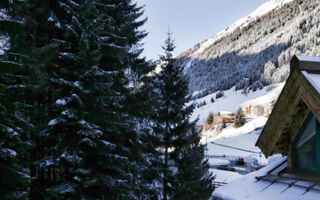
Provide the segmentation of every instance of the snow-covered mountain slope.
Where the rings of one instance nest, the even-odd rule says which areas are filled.
[[[197,54],[201,54],[205,49],[209,47],[220,39],[226,36],[234,31],[238,28],[244,27],[251,23],[253,21],[269,12],[270,12],[274,9],[277,9],[281,7],[285,4],[290,2],[294,0],[270,0],[263,4],[253,12],[247,16],[240,19],[225,29],[213,35],[212,37],[205,41],[201,43],[200,47],[191,55],[195,58]]]
[[[180,54],[177,58],[177,63],[185,67],[185,72],[190,81],[190,93],[197,91],[195,99],[220,90],[227,90],[233,87],[237,90],[243,89],[247,90],[255,90],[267,85],[274,83],[279,83],[285,81],[289,73],[289,62],[294,54],[303,54],[315,56],[320,56],[320,0],[270,0],[249,15],[239,20],[224,30],[214,35],[209,39]]]
[[[204,125],[208,116],[210,112],[217,113],[221,111],[226,111],[235,112],[240,106],[247,105],[257,105],[266,104],[273,101],[277,100],[278,97],[282,90],[284,83],[275,84],[267,86],[260,90],[254,91],[256,92],[243,93],[240,91],[236,91],[234,87],[224,92],[224,96],[215,100],[212,104],[211,99],[216,97],[217,92],[211,94],[201,98],[194,100],[195,104],[199,104],[205,101],[206,105],[196,108],[192,114],[191,119],[192,120],[199,118],[198,123],[200,125]]]

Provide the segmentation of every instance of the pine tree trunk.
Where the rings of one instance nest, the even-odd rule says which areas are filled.
[[[166,143],[165,152],[165,167],[163,181],[163,200],[167,200],[168,188],[167,183],[168,185],[167,181],[167,177],[168,161],[168,148]]]
[[[36,177],[36,172],[37,170],[35,164],[34,166],[34,162],[36,159],[35,151],[34,150],[30,150],[30,162],[29,166],[30,168],[30,172],[31,182],[29,190],[29,197],[30,199],[34,199],[34,190],[35,192],[34,186],[34,182],[32,178]]]

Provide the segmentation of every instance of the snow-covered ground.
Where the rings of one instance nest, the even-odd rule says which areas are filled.
[[[243,126],[239,128],[234,128],[232,124],[227,124],[227,127],[220,132],[213,130],[209,130],[202,133],[201,143],[207,144],[207,154],[213,156],[220,156],[224,155],[229,156],[252,156],[257,158],[261,162],[265,164],[266,160],[263,154],[258,155],[261,152],[259,148],[255,146],[257,140],[263,127],[267,121],[267,117],[259,116],[261,117],[254,117],[247,119],[247,123]],[[214,93],[197,100],[197,102],[207,101],[207,105],[197,108],[192,115],[192,119],[199,117],[198,124],[202,125],[204,124],[209,113],[212,112],[217,113],[221,111],[228,111],[235,112],[240,106],[247,105],[256,105],[267,104],[273,101],[276,101],[285,83],[272,85],[248,94],[242,94],[241,91],[235,91],[234,88],[224,92],[224,97],[215,100],[212,104],[210,100],[216,94]],[[217,145],[218,144],[248,150],[249,152],[239,150]],[[258,153],[252,153],[249,151],[256,152]]]
[[[242,176],[241,174],[248,173],[248,169],[242,173],[242,170],[246,170],[245,168],[241,169],[237,169],[237,165],[234,164],[237,158],[245,158],[246,166],[250,168],[258,163],[258,165],[262,165],[267,164],[268,161],[260,150],[255,144],[267,120],[267,117],[261,116],[247,116],[247,121],[245,125],[239,128],[234,128],[232,123],[227,123],[227,127],[220,132],[216,130],[208,130],[202,133],[201,143],[207,144],[206,153],[208,157],[211,168],[216,168],[220,166],[228,166],[234,169],[240,173],[215,169],[211,169],[214,175],[216,175],[215,182],[224,182],[228,183],[233,180]],[[192,115],[193,120],[199,117],[198,125],[204,125],[206,120],[210,112],[217,113],[223,111],[222,113],[235,112],[240,106],[255,105],[265,105],[276,101],[283,88],[284,83],[269,86],[257,91],[246,94],[242,94],[241,91],[235,91],[234,88],[224,92],[224,97],[217,99],[213,103],[209,100],[217,94],[214,93],[197,100],[196,103],[206,101],[207,105],[197,108]]]
[[[210,161],[209,162],[210,166],[216,166],[227,165],[231,164],[229,163],[231,162],[225,159],[213,158],[208,160]]]
[[[213,156],[221,156],[248,157],[255,158],[262,164],[266,164],[267,160],[264,155],[259,148],[255,145],[258,138],[261,130],[257,130],[249,133],[232,137],[226,138],[222,138],[214,140],[214,143],[208,142],[207,146],[208,150],[207,154]],[[243,150],[237,150],[239,149],[243,149]],[[244,150],[248,150],[246,151],[242,151]],[[224,145],[226,146],[221,146]],[[224,147],[227,146],[229,147]]]
[[[210,142],[227,138],[230,138],[244,135],[252,133],[255,130],[259,129],[261,129],[265,124],[267,120],[267,117],[257,117],[252,119],[248,119],[246,124],[241,127],[237,128],[233,128],[233,124],[228,124],[228,126],[219,133],[215,131],[209,130],[202,133],[204,134],[202,138],[201,142],[204,143]],[[258,135],[260,132],[260,130],[258,130]]]
[[[236,179],[237,179],[243,176],[236,172],[227,171],[223,170],[215,169],[210,169],[210,170],[215,176],[215,177],[214,181],[217,182],[229,183]]]
[[[206,101],[207,105],[195,109],[191,117],[191,120],[195,120],[199,117],[198,125],[204,125],[208,116],[210,112],[217,113],[220,111],[228,111],[235,112],[241,105],[255,104],[259,105],[266,102],[270,102],[276,100],[282,90],[284,83],[279,83],[281,84],[276,84],[268,86],[260,90],[246,94],[242,94],[242,90],[235,91],[234,87],[224,92],[224,96],[222,98],[216,99],[214,103],[211,103],[211,98],[216,96],[216,93],[211,94],[204,97],[196,100],[195,103],[199,103],[205,101]]]
[[[263,176],[267,174],[268,172],[276,166],[283,162],[286,158],[287,157],[282,157],[281,155],[277,155],[272,158],[267,166],[257,171],[236,179],[227,185],[216,189],[213,194],[213,196],[216,196],[221,198],[222,199],[234,200],[247,199],[253,200],[260,199],[272,199],[271,197],[265,196],[265,198],[257,198],[261,192],[261,188],[256,184],[256,179],[255,177],[259,176]],[[269,192],[271,193],[267,193],[271,196],[275,196],[279,194],[277,193],[279,192],[275,193]]]

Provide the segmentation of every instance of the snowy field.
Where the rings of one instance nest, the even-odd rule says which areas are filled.
[[[213,181],[218,182],[220,182],[229,183],[236,179],[240,178],[241,177],[243,176],[239,174],[239,173],[216,169],[210,169],[210,170],[215,176],[215,180]]]
[[[244,177],[237,178],[229,184],[223,187],[218,188],[214,191],[213,196],[215,196],[219,197],[223,199],[233,200],[248,199],[252,200],[259,199],[273,199],[276,197],[271,197],[272,194],[275,195],[279,194],[277,193],[268,192],[267,195],[271,195],[269,196],[265,196],[265,198],[261,198],[260,194],[261,190],[256,183],[256,178],[254,177],[266,175],[265,174],[276,166],[283,162],[286,158],[279,155],[275,155],[270,161],[267,167],[265,167],[255,172],[253,172],[249,174]],[[266,195],[265,192],[264,195]]]
[[[243,126],[239,128],[234,128],[232,124],[227,124],[227,127],[219,133],[215,131],[210,130],[203,133],[201,143],[207,144],[207,150],[206,154],[212,156],[219,156],[248,157],[255,158],[262,164],[266,164],[267,160],[259,148],[255,145],[267,120],[267,117],[252,117],[247,119],[247,123]],[[198,102],[206,101],[207,105],[196,109],[192,116],[194,118],[199,117],[199,124],[204,124],[209,113],[212,112],[216,113],[220,111],[228,111],[235,112],[241,105],[260,105],[269,103],[276,100],[281,92],[284,85],[284,83],[269,86],[255,92],[251,92],[248,94],[242,94],[241,91],[234,91],[234,88],[231,89],[225,92],[225,97],[218,99],[213,103],[210,102],[211,97],[216,95],[214,94],[209,95],[198,100]]]
[[[203,133],[203,136],[201,142],[204,143],[215,141],[221,139],[229,138],[238,136],[242,136],[250,133],[258,129],[261,129],[265,124],[267,120],[267,117],[258,117],[251,119],[247,119],[247,123],[241,127],[237,128],[235,128],[234,129],[233,124],[228,124],[227,127],[222,130],[223,131],[219,133],[215,131],[209,130]]]
[[[246,157],[256,158],[261,164],[266,164],[267,160],[264,155],[259,148],[255,146],[255,144],[260,134],[260,130],[258,131],[254,131],[250,133],[233,137],[225,138],[221,138],[214,141],[214,143],[208,143],[208,150],[207,154],[209,155],[216,156],[223,156]],[[244,151],[221,146],[219,144],[237,148],[248,150],[248,152]]]
[[[232,123],[227,123],[227,127],[220,132],[213,130],[209,130],[203,133],[200,143],[207,144],[206,153],[209,159],[209,163],[212,168],[216,168],[219,166],[231,166],[237,168],[236,166],[232,166],[231,162],[239,158],[244,158],[246,163],[252,162],[256,160],[260,164],[264,165],[268,163],[268,161],[260,150],[255,144],[267,120],[267,117],[259,116],[261,117],[250,116],[245,125],[239,128],[234,128]],[[235,91],[234,88],[224,92],[224,97],[215,100],[215,102],[211,103],[210,99],[216,95],[215,93],[209,95],[197,100],[196,103],[206,101],[207,105],[201,107],[194,110],[192,117],[193,120],[199,118],[198,124],[203,126],[210,112],[217,113],[223,111],[235,112],[240,106],[253,105],[264,105],[277,100],[278,97],[282,90],[284,83],[269,86],[257,91],[246,94],[242,94],[241,91]],[[224,182],[228,183],[242,176],[238,173],[244,174],[237,169],[238,172],[226,171],[218,169],[210,169],[216,177],[215,182]]]
[[[277,84],[266,87],[261,90],[257,90],[257,91],[246,94],[242,94],[242,90],[235,91],[234,87],[224,92],[224,96],[222,98],[216,99],[214,103],[211,103],[211,98],[216,96],[216,93],[211,94],[204,97],[196,100],[195,103],[199,103],[205,101],[206,101],[207,105],[195,109],[191,117],[191,120],[195,120],[199,117],[198,125],[204,125],[207,118],[210,112],[217,113],[220,111],[228,111],[235,112],[241,105],[256,104],[262,104],[267,102],[271,102],[272,100],[276,100],[280,93],[285,83],[280,83],[282,84]]]

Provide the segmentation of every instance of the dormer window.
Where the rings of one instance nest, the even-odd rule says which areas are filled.
[[[303,124],[294,141],[292,145],[292,168],[294,172],[303,173],[313,173],[320,174],[320,135],[319,122],[314,115],[310,113]]]
[[[290,62],[290,74],[269,118],[257,142],[257,144],[265,155],[267,157],[277,152],[288,156],[287,172],[293,172],[300,176],[313,177],[308,175],[320,175],[320,109],[320,57],[300,56],[294,56]],[[317,180],[320,178],[317,176]]]

